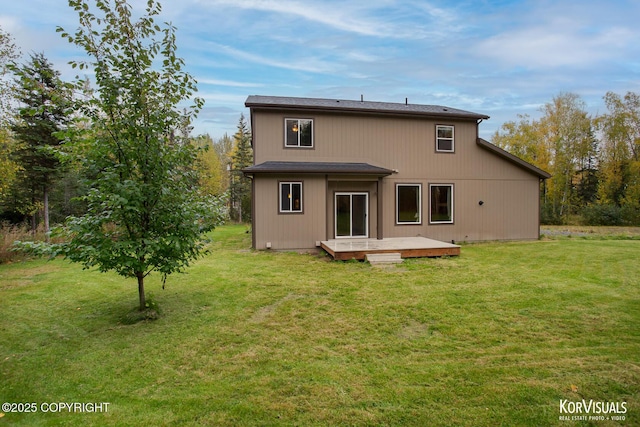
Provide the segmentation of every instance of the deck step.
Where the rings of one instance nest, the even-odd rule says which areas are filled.
[[[380,266],[394,264],[402,263],[403,261],[400,253],[373,253],[371,254],[366,254],[365,259],[373,266]]]

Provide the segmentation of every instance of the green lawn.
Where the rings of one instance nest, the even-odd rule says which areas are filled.
[[[0,266],[0,402],[35,403],[39,412],[19,414],[4,411],[0,425],[149,425],[213,426],[292,425],[416,425],[514,426],[519,425],[640,425],[640,241],[570,237],[539,241],[464,245],[460,258],[406,260],[401,266],[381,269],[357,262],[333,262],[323,255],[249,251],[250,237],[242,226],[226,226],[214,231],[211,255],[197,262],[186,274],[170,276],[163,291],[159,277],[152,277],[147,287],[162,310],[159,320],[131,323],[131,311],[138,305],[135,281],[81,269],[62,260],[38,260]],[[559,420],[561,400],[582,401],[627,402],[624,422],[576,423]],[[109,402],[107,413],[42,412],[43,404]]]

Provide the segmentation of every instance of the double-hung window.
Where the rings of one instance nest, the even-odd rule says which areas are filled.
[[[454,188],[453,184],[430,184],[430,215],[429,222],[432,224],[450,224],[454,222],[453,212],[454,204],[453,192]]]
[[[455,145],[454,142],[454,126],[448,125],[436,125],[436,152],[454,152]]]
[[[295,119],[287,118],[285,121],[285,147],[313,148],[313,120],[309,119]]]
[[[421,213],[421,184],[396,184],[396,201],[397,205],[396,216],[396,224],[422,224]]]
[[[279,185],[280,189],[279,194],[279,213],[303,213],[302,196],[302,182],[280,182]]]

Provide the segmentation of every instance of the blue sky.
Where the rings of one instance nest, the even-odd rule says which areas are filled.
[[[447,0],[314,0],[164,0],[161,20],[170,22],[177,27],[179,55],[185,59],[188,71],[198,80],[199,95],[207,102],[195,125],[194,134],[208,133],[217,138],[226,133],[233,134],[241,113],[249,114],[243,103],[250,94],[348,99],[394,102],[443,105],[489,115],[491,119],[480,124],[481,136],[489,139],[502,124],[522,114],[540,117],[540,107],[562,92],[572,92],[581,96],[591,114],[606,112],[602,98],[608,90],[621,94],[640,91],[640,0],[549,1],[545,0],[518,1],[500,0],[457,1]],[[12,34],[23,53],[42,52],[69,81],[77,74],[66,62],[82,57],[83,53],[54,32],[57,25],[73,31],[77,26],[77,16],[64,0],[0,0],[0,27]],[[143,10],[144,0],[131,0],[135,10]]]

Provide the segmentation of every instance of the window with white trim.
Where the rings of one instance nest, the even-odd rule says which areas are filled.
[[[285,147],[290,147],[313,148],[313,120],[309,119],[297,119],[287,118],[285,121]]]
[[[421,224],[421,184],[396,184],[396,224]]]
[[[454,142],[454,126],[448,125],[436,125],[436,152],[454,152],[455,145]]]
[[[299,213],[303,212],[302,199],[302,182],[280,182],[279,185],[280,189],[279,194],[280,201],[279,202],[279,213]]]
[[[430,215],[429,222],[432,224],[450,224],[454,222],[454,198],[453,196],[454,188],[453,184],[430,184]]]

